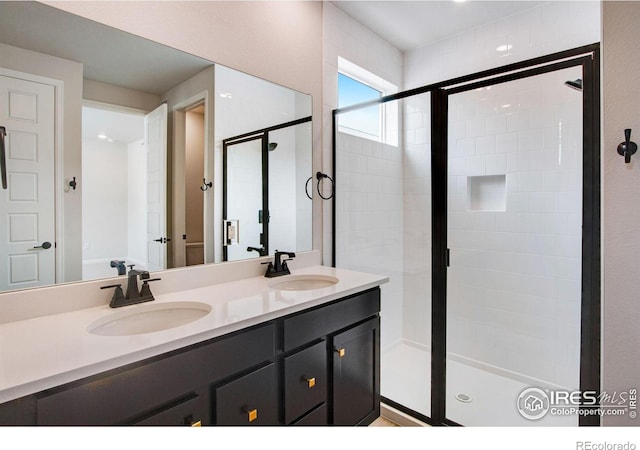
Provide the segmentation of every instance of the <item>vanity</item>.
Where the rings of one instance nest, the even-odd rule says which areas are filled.
[[[387,282],[386,277],[320,266],[292,270],[292,274],[272,279],[260,276],[157,295],[154,302],[114,309],[105,305],[29,319],[0,325],[0,341],[22,343],[2,347],[0,379],[0,425],[226,425],[367,425],[380,415],[380,284]]]

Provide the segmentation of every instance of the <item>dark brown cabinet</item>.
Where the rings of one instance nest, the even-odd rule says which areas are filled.
[[[189,426],[210,425],[367,425],[379,416],[379,327],[380,289],[376,288],[204,342],[8,402],[0,405],[0,425],[177,425]]]

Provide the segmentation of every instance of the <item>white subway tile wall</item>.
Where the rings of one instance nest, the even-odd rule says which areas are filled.
[[[571,68],[556,72],[449,96],[449,121],[468,126],[450,126],[448,138],[452,151],[449,173],[449,246],[451,250],[451,266],[448,272],[448,352],[552,384],[573,388],[579,387],[579,363],[582,171],[581,163],[582,95],[564,86],[564,81],[582,77],[579,68]],[[496,154],[484,151],[495,141],[507,141],[510,134],[518,136]],[[536,109],[554,112],[555,122],[531,120]],[[483,127],[477,123],[497,123],[506,121],[506,129]],[[497,164],[492,159],[498,156],[504,157],[507,164]],[[559,137],[555,139],[542,139],[546,135]],[[506,179],[509,188],[499,184]]]

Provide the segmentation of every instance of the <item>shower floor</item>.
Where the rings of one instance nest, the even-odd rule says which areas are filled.
[[[578,426],[578,416],[548,416],[536,421],[530,421],[521,416],[516,407],[516,400],[521,391],[531,386],[515,380],[455,361],[447,359],[447,417],[460,424],[466,426]],[[381,395],[391,400],[426,416],[431,416],[430,407],[430,388],[431,383],[430,362],[430,352],[409,342],[400,341],[383,352],[381,366]],[[471,397],[472,401],[468,403],[461,402],[454,397],[458,394],[465,394]]]

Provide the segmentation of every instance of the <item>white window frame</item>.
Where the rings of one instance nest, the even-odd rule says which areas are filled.
[[[380,104],[380,122],[379,126],[380,132],[380,136],[375,136],[346,127],[341,126],[338,120],[338,131],[348,134],[372,140],[394,146],[398,146],[398,106],[397,102],[389,102]],[[351,62],[341,57],[338,57],[338,73],[342,74],[359,82],[377,91],[381,92],[382,97],[399,92],[397,86]]]

